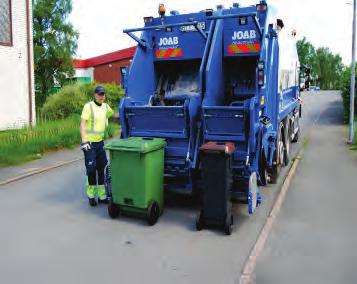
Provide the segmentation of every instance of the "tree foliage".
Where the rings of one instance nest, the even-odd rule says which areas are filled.
[[[316,83],[318,83],[322,89],[337,89],[339,86],[339,81],[342,71],[344,67],[341,56],[333,54],[329,49],[325,47],[321,47],[317,49],[305,38],[297,42],[297,48],[299,56],[300,63],[304,66],[311,68],[311,77],[315,79]]]
[[[303,39],[297,42],[297,49],[299,57],[300,63],[301,64],[307,66],[311,66],[315,65],[316,56],[316,52],[314,47],[310,42],[309,43],[305,37]]]
[[[340,55],[335,55],[327,48],[322,47],[316,50],[317,64],[318,64],[317,69],[317,73],[319,77],[320,85],[322,89],[338,89],[339,79],[343,68],[342,59]]]
[[[72,58],[77,49],[77,44],[78,34],[73,27],[68,21],[68,17],[72,10],[72,0],[33,0],[33,27],[34,49],[35,73],[36,99],[37,106],[41,106],[44,102],[52,87],[56,84],[63,85],[67,77],[73,75]]]

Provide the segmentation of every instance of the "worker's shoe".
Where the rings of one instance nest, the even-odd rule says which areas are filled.
[[[101,203],[108,204],[108,201],[106,193],[105,186],[103,185],[97,185],[98,201],[98,203]]]
[[[93,207],[97,206],[97,202],[96,202],[95,198],[88,198],[89,202],[89,204],[92,208]]]
[[[109,202],[108,198],[102,199],[99,198],[98,201],[99,204],[108,204]]]
[[[94,199],[97,193],[97,189],[95,185],[87,185],[87,192],[86,192],[89,199]]]

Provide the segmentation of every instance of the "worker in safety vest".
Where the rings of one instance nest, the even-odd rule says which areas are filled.
[[[106,153],[104,149],[104,135],[108,122],[108,118],[112,116],[114,112],[113,111],[108,104],[104,103],[105,99],[105,89],[101,86],[96,86],[94,94],[94,100],[85,104],[81,116],[81,121],[80,128],[82,141],[81,148],[84,153],[87,176],[87,194],[90,206],[96,206],[97,204],[95,197],[98,196],[98,203],[108,203],[104,185],[104,172],[107,161]]]

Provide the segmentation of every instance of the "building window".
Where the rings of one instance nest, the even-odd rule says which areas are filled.
[[[11,24],[12,26],[11,19],[11,0],[0,0],[0,45],[12,45],[12,29]]]

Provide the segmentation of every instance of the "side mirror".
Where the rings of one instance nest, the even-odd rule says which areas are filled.
[[[129,71],[129,67],[125,66],[121,67],[120,68],[120,73],[121,85],[125,92],[126,95],[127,83],[127,79]]]

